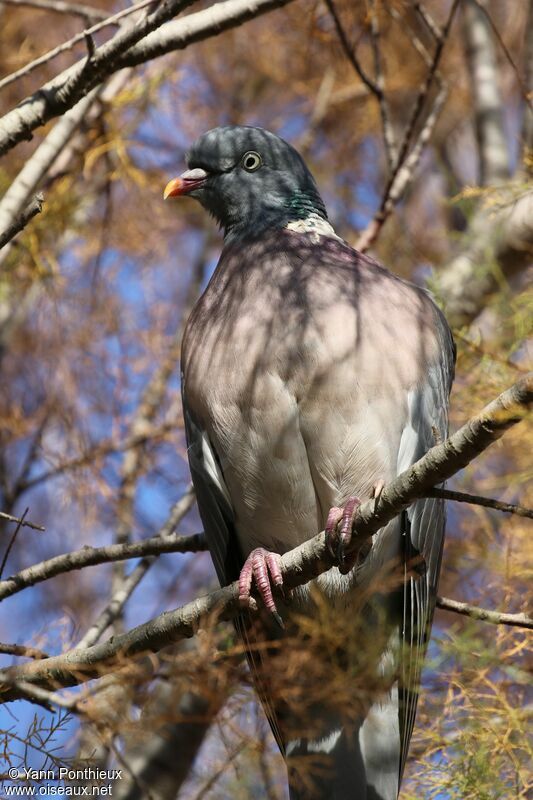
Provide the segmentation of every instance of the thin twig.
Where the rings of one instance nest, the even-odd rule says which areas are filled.
[[[350,44],[336,8],[332,0],[325,0],[326,5],[333,19],[339,40],[346,55],[361,80],[374,95],[379,98],[381,94],[381,90],[371,78],[365,72],[356,56],[354,47]]]
[[[84,715],[86,713],[80,707],[80,702],[78,698],[65,698],[55,692],[44,689],[34,684],[23,681],[18,681],[13,685],[21,692],[21,696],[36,702],[49,710],[53,710],[53,706],[58,706],[69,711]]]
[[[163,437],[171,431],[176,429],[178,423],[175,419],[152,429],[146,429],[141,433],[128,436],[118,442],[108,439],[96,444],[84,453],[47,470],[19,484],[19,492],[26,491],[46,481],[59,476],[68,471],[83,467],[97,459],[107,455],[122,452],[139,447],[149,442],[154,442]]]
[[[3,4],[7,5],[29,7],[45,10],[57,13],[78,16],[85,20],[105,20],[107,16],[106,12],[96,8],[77,3],[68,3],[61,0],[2,0]]]
[[[443,85],[440,90],[412,149],[402,166],[397,172],[395,179],[388,193],[385,204],[383,213],[376,215],[364,231],[360,234],[355,243],[355,248],[362,252],[366,251],[376,239],[384,223],[396,204],[401,198],[412,180],[425,147],[430,139],[442,108],[446,100],[448,91],[447,86]]]
[[[500,624],[527,629],[533,629],[533,619],[524,613],[516,613],[516,614],[500,612],[489,610],[463,602],[439,596],[436,604],[438,608],[445,610],[450,611],[482,621],[488,622],[494,624]]]
[[[494,509],[506,513],[510,513],[527,518],[533,519],[533,509],[514,504],[506,503],[485,497],[446,489],[435,488],[426,493],[426,497],[435,497],[453,501],[466,503]]]
[[[150,556],[146,554],[127,577],[116,588],[107,604],[79,642],[77,647],[87,647],[95,644],[122,611],[126,603],[139,583],[144,577],[156,559],[156,554]],[[191,485],[171,511],[169,518],[156,537],[161,542],[172,538],[172,532],[194,503],[195,495]],[[205,537],[201,534],[196,534],[195,544],[199,551],[206,549]]]
[[[453,0],[445,26],[440,37],[437,42],[432,62],[425,79],[419,90],[413,109],[404,134],[395,165],[388,179],[378,211],[365,231],[359,237],[357,247],[363,250],[367,249],[375,240],[392,209],[392,205],[389,201],[391,192],[407,157],[413,136],[429,92],[437,73],[444,46],[448,38],[452,23],[460,0]],[[426,132],[427,123],[422,130]],[[433,108],[433,116],[436,109]]]
[[[120,69],[142,63],[170,51],[183,49],[192,43],[212,37],[277,8],[287,5],[292,0],[225,0],[175,22],[168,22],[194,0],[167,0],[157,10],[129,30],[121,30],[111,39],[97,49],[90,70],[84,70],[84,59],[65,70],[24,100],[0,119],[0,155],[4,154],[21,142],[29,138],[32,131],[71,108],[93,88]]]
[[[375,81],[376,85],[379,90],[378,99],[382,123],[383,134],[387,164],[389,172],[392,170],[396,159],[396,146],[394,132],[389,115],[389,109],[385,93],[385,81],[381,55],[380,42],[380,32],[378,14],[374,0],[370,0],[370,18],[371,40],[374,60],[375,74]]]
[[[484,358],[489,358],[493,361],[498,362],[516,371],[526,374],[529,370],[518,363],[512,361],[510,357],[505,357],[499,354],[493,352],[471,338],[472,334],[470,330],[466,336],[461,330],[455,329],[454,332],[454,339],[459,339],[468,347]]]
[[[415,1],[413,5],[414,10],[425,25],[427,29],[432,35],[437,42],[442,36],[442,31],[425,7],[423,6],[421,2]]]
[[[0,673],[0,679],[5,682],[0,688],[1,698],[5,702],[20,696],[13,684],[23,680],[46,688],[73,686],[124,666],[127,660],[148,652],[155,652],[183,638],[193,636],[204,619],[216,613],[221,620],[230,619],[242,611],[239,602],[239,581],[175,610],[167,612],[125,633],[88,648],[78,648],[46,660],[9,667]],[[512,427],[522,420],[533,401],[533,372],[509,388],[444,442],[431,448],[422,458],[383,488],[378,503],[372,498],[359,506],[352,530],[352,540],[349,550],[357,550],[385,525],[435,485],[447,480],[468,464]],[[324,531],[282,556],[280,562],[284,585],[287,590],[312,580],[336,564],[329,550]]]
[[[2,232],[0,232],[0,249],[10,242],[19,232],[23,230],[33,217],[42,211],[44,197],[42,193],[37,193],[22,213]]]
[[[19,524],[23,527],[27,527],[39,531],[46,531],[45,527],[31,522],[4,512],[0,512],[0,518],[10,522],[14,522]]]
[[[10,552],[13,547],[19,532],[22,527],[24,523],[24,520],[30,508],[26,508],[19,521],[9,543],[7,547],[2,561],[0,567],[0,579],[8,559]]]
[[[115,544],[98,548],[86,547],[56,556],[28,567],[0,582],[0,601],[25,589],[62,574],[92,566],[135,558],[155,557],[167,553],[201,552],[207,549],[202,532],[186,536],[172,534],[166,537],[157,536],[138,542],[123,544]]]
[[[29,658],[38,660],[51,657],[47,653],[35,648],[27,646],[0,642],[0,653],[6,655],[10,655]]]
[[[87,44],[91,57],[94,55],[95,50],[92,35],[106,27],[114,25],[118,25],[123,18],[132,14],[143,8],[153,4],[154,0],[141,0],[140,2],[105,18],[91,27],[74,36],[70,39],[43,54],[27,64],[23,67],[0,80],[0,90],[19,79],[29,74],[39,67],[49,62],[62,53],[71,50],[78,44],[84,42]],[[91,53],[89,42],[92,42],[92,51]]]

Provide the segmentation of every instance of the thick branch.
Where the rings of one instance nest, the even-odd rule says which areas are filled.
[[[0,156],[7,152],[22,140],[31,138],[32,131],[69,109],[92,89],[110,75],[123,67],[136,65],[175,49],[182,49],[194,42],[214,36],[227,29],[237,26],[250,19],[287,4],[290,0],[228,0],[156,30],[165,22],[185,8],[192,0],[168,0],[153,13],[133,28],[118,32],[113,38],[97,49],[89,61],[85,58],[60,74],[22,102],[0,120]]]
[[[230,619],[239,612],[239,588],[237,582],[177,609],[167,612],[127,632],[86,649],[78,649],[42,661],[9,668],[0,674],[4,684],[0,690],[3,701],[18,698],[15,682],[26,681],[47,688],[72,686],[99,676],[106,671],[120,668],[126,660],[147,651],[155,652],[182,638],[194,635],[204,617],[217,613],[220,619]],[[385,487],[377,502],[369,499],[359,507],[353,530],[353,548],[357,547],[434,486],[453,476],[524,417],[533,400],[533,372],[503,393],[443,443],[434,447],[422,458]],[[323,531],[308,541],[281,557],[284,584],[288,589],[304,584],[335,565],[327,546]]]
[[[492,31],[486,15],[475,0],[466,0],[463,6],[463,28],[473,101],[476,131],[478,144],[480,180],[481,186],[502,181],[509,177],[509,163],[504,126],[502,102],[498,82],[498,70]]]
[[[448,320],[453,327],[459,327],[469,323],[477,316],[484,305],[486,298],[500,287],[500,270],[508,279],[516,275],[533,262],[533,192],[529,191],[511,200],[496,211],[481,209],[472,220],[468,235],[469,245],[438,273],[437,280],[437,293],[443,302]]]

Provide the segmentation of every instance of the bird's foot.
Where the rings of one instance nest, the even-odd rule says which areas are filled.
[[[280,591],[283,586],[283,579],[281,569],[281,559],[280,555],[262,548],[256,548],[248,556],[241,570],[239,580],[239,603],[246,608],[257,608],[255,600],[251,595],[252,583],[254,582],[266,608],[280,627],[284,629],[284,623],[277,610],[273,595],[272,585]]]
[[[339,571],[343,574],[347,574],[354,566],[358,558],[358,550],[347,555],[346,548],[350,543],[352,535],[352,528],[358,507],[362,504],[358,497],[350,496],[343,508],[337,507],[332,507],[328,514],[325,530],[327,546],[332,556],[337,559]]]

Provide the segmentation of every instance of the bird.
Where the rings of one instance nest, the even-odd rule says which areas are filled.
[[[394,800],[398,795],[414,722],[422,666],[435,606],[446,516],[441,498],[421,498],[372,537],[365,547],[350,555],[350,533],[360,500],[378,496],[384,486],[447,436],[449,396],[454,374],[455,348],[448,324],[428,291],[402,279],[337,236],[313,176],[295,147],[275,134],[256,126],[221,126],[200,135],[186,155],[187,170],[166,184],[164,198],[194,197],[222,227],[224,239],[218,264],[188,319],[182,343],[181,384],[188,458],[203,527],[220,584],[238,581],[241,614],[236,622],[261,701],[287,766],[290,800]],[[304,587],[285,593],[279,557],[324,529],[337,565]],[[320,635],[312,626],[323,620]]]

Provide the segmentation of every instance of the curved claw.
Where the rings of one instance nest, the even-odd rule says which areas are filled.
[[[325,529],[327,545],[329,551],[332,556],[337,559],[339,570],[342,574],[348,573],[353,567],[357,559],[357,553],[346,556],[346,548],[349,544],[351,540],[353,522],[359,506],[362,502],[356,496],[350,496],[343,508],[333,507],[329,511]]]
[[[334,545],[335,545],[337,526],[341,520],[343,515],[343,509],[339,507],[332,507],[329,511],[325,527],[326,543],[329,553],[333,558],[337,558],[337,554]]]
[[[352,496],[348,498],[343,510],[342,519],[340,528],[338,545],[337,550],[337,556],[342,567],[346,562],[346,556],[345,551],[351,540],[353,523],[358,507],[362,504],[358,497]]]
[[[283,584],[281,569],[281,559],[279,554],[268,551],[263,548],[256,548],[248,555],[239,577],[239,603],[248,609],[252,604],[253,599],[250,594],[252,586],[254,581],[263,602],[275,621],[283,629],[284,623],[276,608],[271,583],[277,588],[282,590]]]

